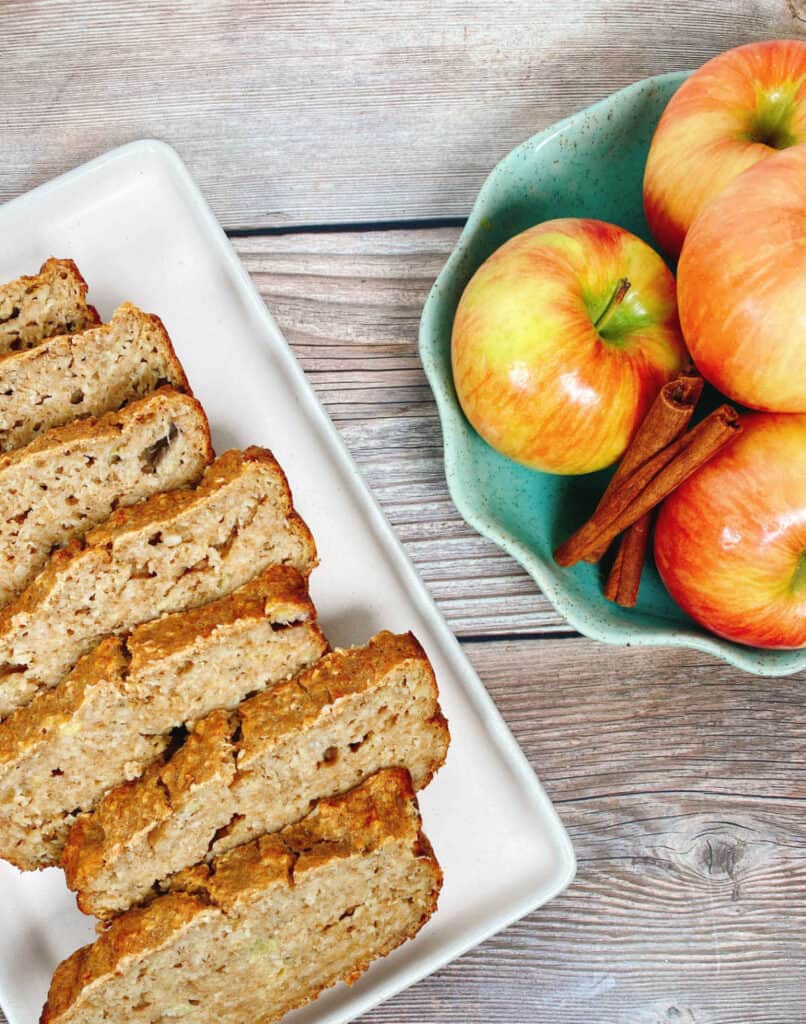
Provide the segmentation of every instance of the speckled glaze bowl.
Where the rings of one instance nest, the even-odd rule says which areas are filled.
[[[465,285],[479,265],[508,238],[540,221],[563,216],[592,217],[620,224],[653,244],[642,211],[642,175],[651,137],[665,104],[687,75],[683,72],[643,80],[529,139],[499,162],[482,187],[461,237],[433,287],[424,308],[420,330],[420,356],[436,399],[444,436],[446,476],[453,500],[464,520],[520,561],[555,607],[575,629],[595,639],[611,643],[651,646],[684,646],[711,653],[744,670],[761,675],[785,675],[806,668],[806,651],[769,651],[737,645],[708,633],[686,616],[670,599],[653,565],[645,568],[637,608],[628,611],[612,604],[602,595],[601,567],[585,564],[562,570],[554,563],[551,551],[590,515],[609,478],[609,471],[580,477],[560,477],[529,470],[496,453],[477,435],[464,416],[457,399],[451,374],[450,337],[455,310]]]

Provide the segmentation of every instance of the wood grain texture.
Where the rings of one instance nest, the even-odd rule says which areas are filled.
[[[446,495],[436,414],[415,355],[421,302],[457,235],[455,228],[236,239],[236,247],[360,466],[454,629],[468,638],[465,648],[557,806],[577,848],[580,874],[568,893],[363,1019],[369,1024],[496,1022],[538,1024],[799,1024],[806,1001],[806,972],[800,948],[806,939],[806,673],[785,680],[759,680],[694,652],[607,649],[582,638],[504,640],[505,634],[564,628],[514,563],[464,527]],[[481,633],[502,638],[491,643],[472,640]]]
[[[426,1021],[434,1024],[800,1024],[806,1004],[806,726],[802,677],[761,681],[691,652],[603,648],[583,639],[467,643],[465,649],[556,804],[575,844],[579,865],[577,879],[564,895],[363,1019],[368,1024]]]
[[[417,327],[424,296],[459,234],[456,228],[239,237],[236,246],[374,492],[554,801],[576,844],[580,873],[568,893],[362,1019],[370,1024],[801,1024],[806,1017],[806,721],[803,674],[783,680],[758,680],[694,652],[608,648],[574,637],[518,565],[463,524],[446,493],[438,418],[416,355]],[[557,119],[642,76],[697,65],[715,52],[753,38],[806,35],[804,0],[613,0],[411,3],[146,0],[125,6],[109,0],[19,0],[2,4],[5,64],[0,81],[1,201],[122,142],[152,134],[175,144],[226,227],[247,229],[464,216],[489,168],[514,144]]]
[[[806,674],[777,681],[747,676],[707,657],[688,652],[607,648],[579,638],[506,640],[506,632],[552,627],[547,605],[513,563],[463,526],[446,493],[436,415],[416,360],[416,334],[420,303],[457,234],[447,229],[237,239],[237,249],[449,620],[469,638],[464,647],[556,804],[577,846],[579,876],[566,894],[362,1019],[373,1024],[802,1024],[806,977],[802,951],[806,935]],[[491,643],[473,640],[480,633],[502,636]]]
[[[555,3],[542,0],[410,1],[400,5],[382,1],[265,3],[260,0],[144,0],[124,5],[111,0],[8,0],[2,5],[4,61],[0,93],[4,158],[0,165],[0,200],[7,199],[115,145],[141,137],[158,136],[176,145],[225,226],[236,227],[463,216],[488,171],[512,146],[560,118],[637,79],[698,64],[722,49],[756,38],[806,34],[801,0],[579,0]]]
[[[454,508],[445,485],[440,428],[436,409],[416,352],[419,317],[427,293],[459,234],[456,228],[238,238],[234,240],[238,252],[292,346],[313,385],[454,631],[461,635],[568,632],[569,628],[513,560],[466,525]]]

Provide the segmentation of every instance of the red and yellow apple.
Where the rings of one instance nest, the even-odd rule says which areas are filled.
[[[775,412],[806,412],[806,144],[783,151],[744,172],[704,209],[688,233],[678,266],[678,300],[682,330],[691,354],[701,374],[728,397],[756,409]]]
[[[806,40],[783,40],[752,43],[720,54],[693,73],[672,98],[661,117],[650,148],[644,176],[644,206],[649,227],[663,250],[673,257],[679,254],[684,238],[696,215],[740,173],[779,150],[806,141]]]
[[[452,364],[457,395],[467,418],[480,435],[499,452],[531,468],[559,474],[581,474],[604,468],[620,457],[660,387],[681,368],[687,356],[679,330],[673,277],[658,254],[631,232],[601,221],[569,218],[545,222],[510,239],[486,260],[469,282],[458,305],[452,332]]]
[[[656,565],[672,597],[692,618],[719,635],[739,643],[767,648],[801,648],[806,646],[806,416],[756,413],[743,417],[743,433],[692,476],[665,501],[659,513],[654,540]]]

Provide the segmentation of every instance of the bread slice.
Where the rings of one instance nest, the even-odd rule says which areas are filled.
[[[227,452],[209,466],[196,490],[161,493],[131,507],[118,509],[105,524],[88,533],[84,541],[73,541],[53,555],[44,569],[20,596],[0,610],[0,717],[26,704],[40,692],[55,686],[79,659],[106,635],[127,633],[136,625],[167,613],[194,607],[228,594],[271,564],[289,564],[306,575],[317,562],[314,542],[306,526],[294,511],[285,475],[269,451],[258,448]]]
[[[443,876],[422,828],[407,771],[394,769],[379,773],[350,793],[320,802],[305,819],[275,835],[261,837],[185,875],[182,888],[117,918],[94,944],[78,950],[56,970],[40,1024],[100,1024],[115,1020],[144,1024],[180,1019],[186,1024],[271,1024],[341,980],[353,984],[375,958],[386,954],[417,933],[435,910]]]
[[[86,302],[87,285],[73,260],[52,258],[43,263],[38,274],[34,276],[23,276],[0,287],[0,353],[30,349],[48,337],[84,330],[99,323],[100,319],[95,308]]]
[[[70,834],[63,857],[68,886],[77,891],[80,909],[105,919],[151,895],[158,882],[164,885],[169,876],[211,855],[221,853],[259,834],[274,831],[302,817],[317,799],[347,790],[382,768],[401,765],[410,771],[415,789],[424,787],[444,761],[449,741],[448,728],[440,711],[435,677],[425,654],[414,636],[381,632],[364,648],[334,651],[297,678],[247,700],[233,714],[217,710],[198,723],[185,744],[163,763],[157,762],[138,780],[111,790],[92,814],[80,817]]]
[[[87,414],[100,415],[119,408],[129,401],[143,396],[166,382],[183,391],[189,391],[187,380],[162,323],[157,316],[144,313],[127,302],[116,310],[110,323],[80,332],[54,337],[28,351],[6,353],[0,357],[0,451],[8,451],[26,444],[45,431]]]
[[[186,487],[197,483],[213,456],[206,414],[196,399],[166,387],[118,411],[100,418],[88,417],[51,430],[22,449],[0,456],[0,605],[18,594],[45,564],[52,550],[83,534],[106,519],[116,508],[130,505],[160,491]]]
[[[311,666],[326,651],[327,643],[317,626],[305,579],[290,567],[275,566],[227,597],[196,609],[171,615],[136,628],[127,638],[110,637],[81,659],[71,674],[52,690],[43,693],[0,724],[0,856],[26,871],[58,863],[69,829],[80,812],[91,810],[109,788],[136,777],[170,745],[171,731],[218,707],[233,708],[250,693],[259,692]]]

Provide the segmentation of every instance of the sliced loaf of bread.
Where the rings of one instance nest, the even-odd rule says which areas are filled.
[[[80,660],[69,676],[0,723],[0,856],[25,870],[57,864],[69,829],[79,812],[91,810],[108,789],[136,776],[168,747],[171,731],[217,708],[233,708],[249,694],[259,692],[307,668],[320,658],[328,646],[316,622],[305,579],[291,567],[273,566],[225,598],[139,626],[126,638],[109,637]]]
[[[51,336],[81,331],[98,324],[100,319],[95,308],[86,302],[87,285],[73,260],[50,258],[42,265],[37,275],[21,277],[0,287],[0,353],[28,350]]]
[[[186,378],[163,324],[157,316],[145,313],[128,303],[117,308],[110,323],[79,332],[53,337],[32,349],[0,355],[0,451],[8,451],[26,444],[45,431],[87,414],[98,415],[114,410],[166,383],[184,391],[189,390]]]
[[[448,728],[440,711],[436,681],[427,657],[414,637],[381,632],[366,647],[334,651],[298,677],[245,701],[235,712],[215,711],[199,722],[184,744],[163,763],[156,762],[140,780],[112,789],[91,814],[80,817],[70,833],[62,860],[69,887],[77,891],[80,909],[105,919],[149,896],[173,874],[211,855],[219,854],[262,833],[274,831],[304,816],[317,799],[347,790],[382,768],[400,766],[409,769],[415,789],[424,787],[444,761],[449,741]]]
[[[87,417],[51,430],[25,447],[0,456],[0,604],[6,603],[28,585],[52,552],[105,520],[116,508],[133,504],[156,493],[191,486],[199,480],[212,455],[207,417],[198,401],[167,386],[117,412],[99,418]]]
[[[209,466],[196,490],[160,493],[134,506],[118,509],[105,524],[88,533],[84,541],[73,541],[53,554],[46,566],[22,594],[0,610],[0,717],[30,702],[40,692],[51,688],[105,635],[128,633],[134,626],[167,613],[194,607],[228,594],[271,564],[289,564],[306,575],[316,563],[316,550],[310,532],[294,510],[286,477],[269,451],[259,448],[227,452]]]
[[[420,817],[407,772],[399,769],[381,772],[350,793],[321,802],[304,820],[276,834],[259,838],[184,876],[184,887],[117,918],[95,943],[78,950],[56,970],[40,1024],[100,1024],[117,1019],[132,1024],[156,1024],[179,1018],[186,1024],[272,1024],[340,980],[355,982],[375,958],[385,955],[418,932],[435,910],[441,883],[441,870],[421,829]]]

